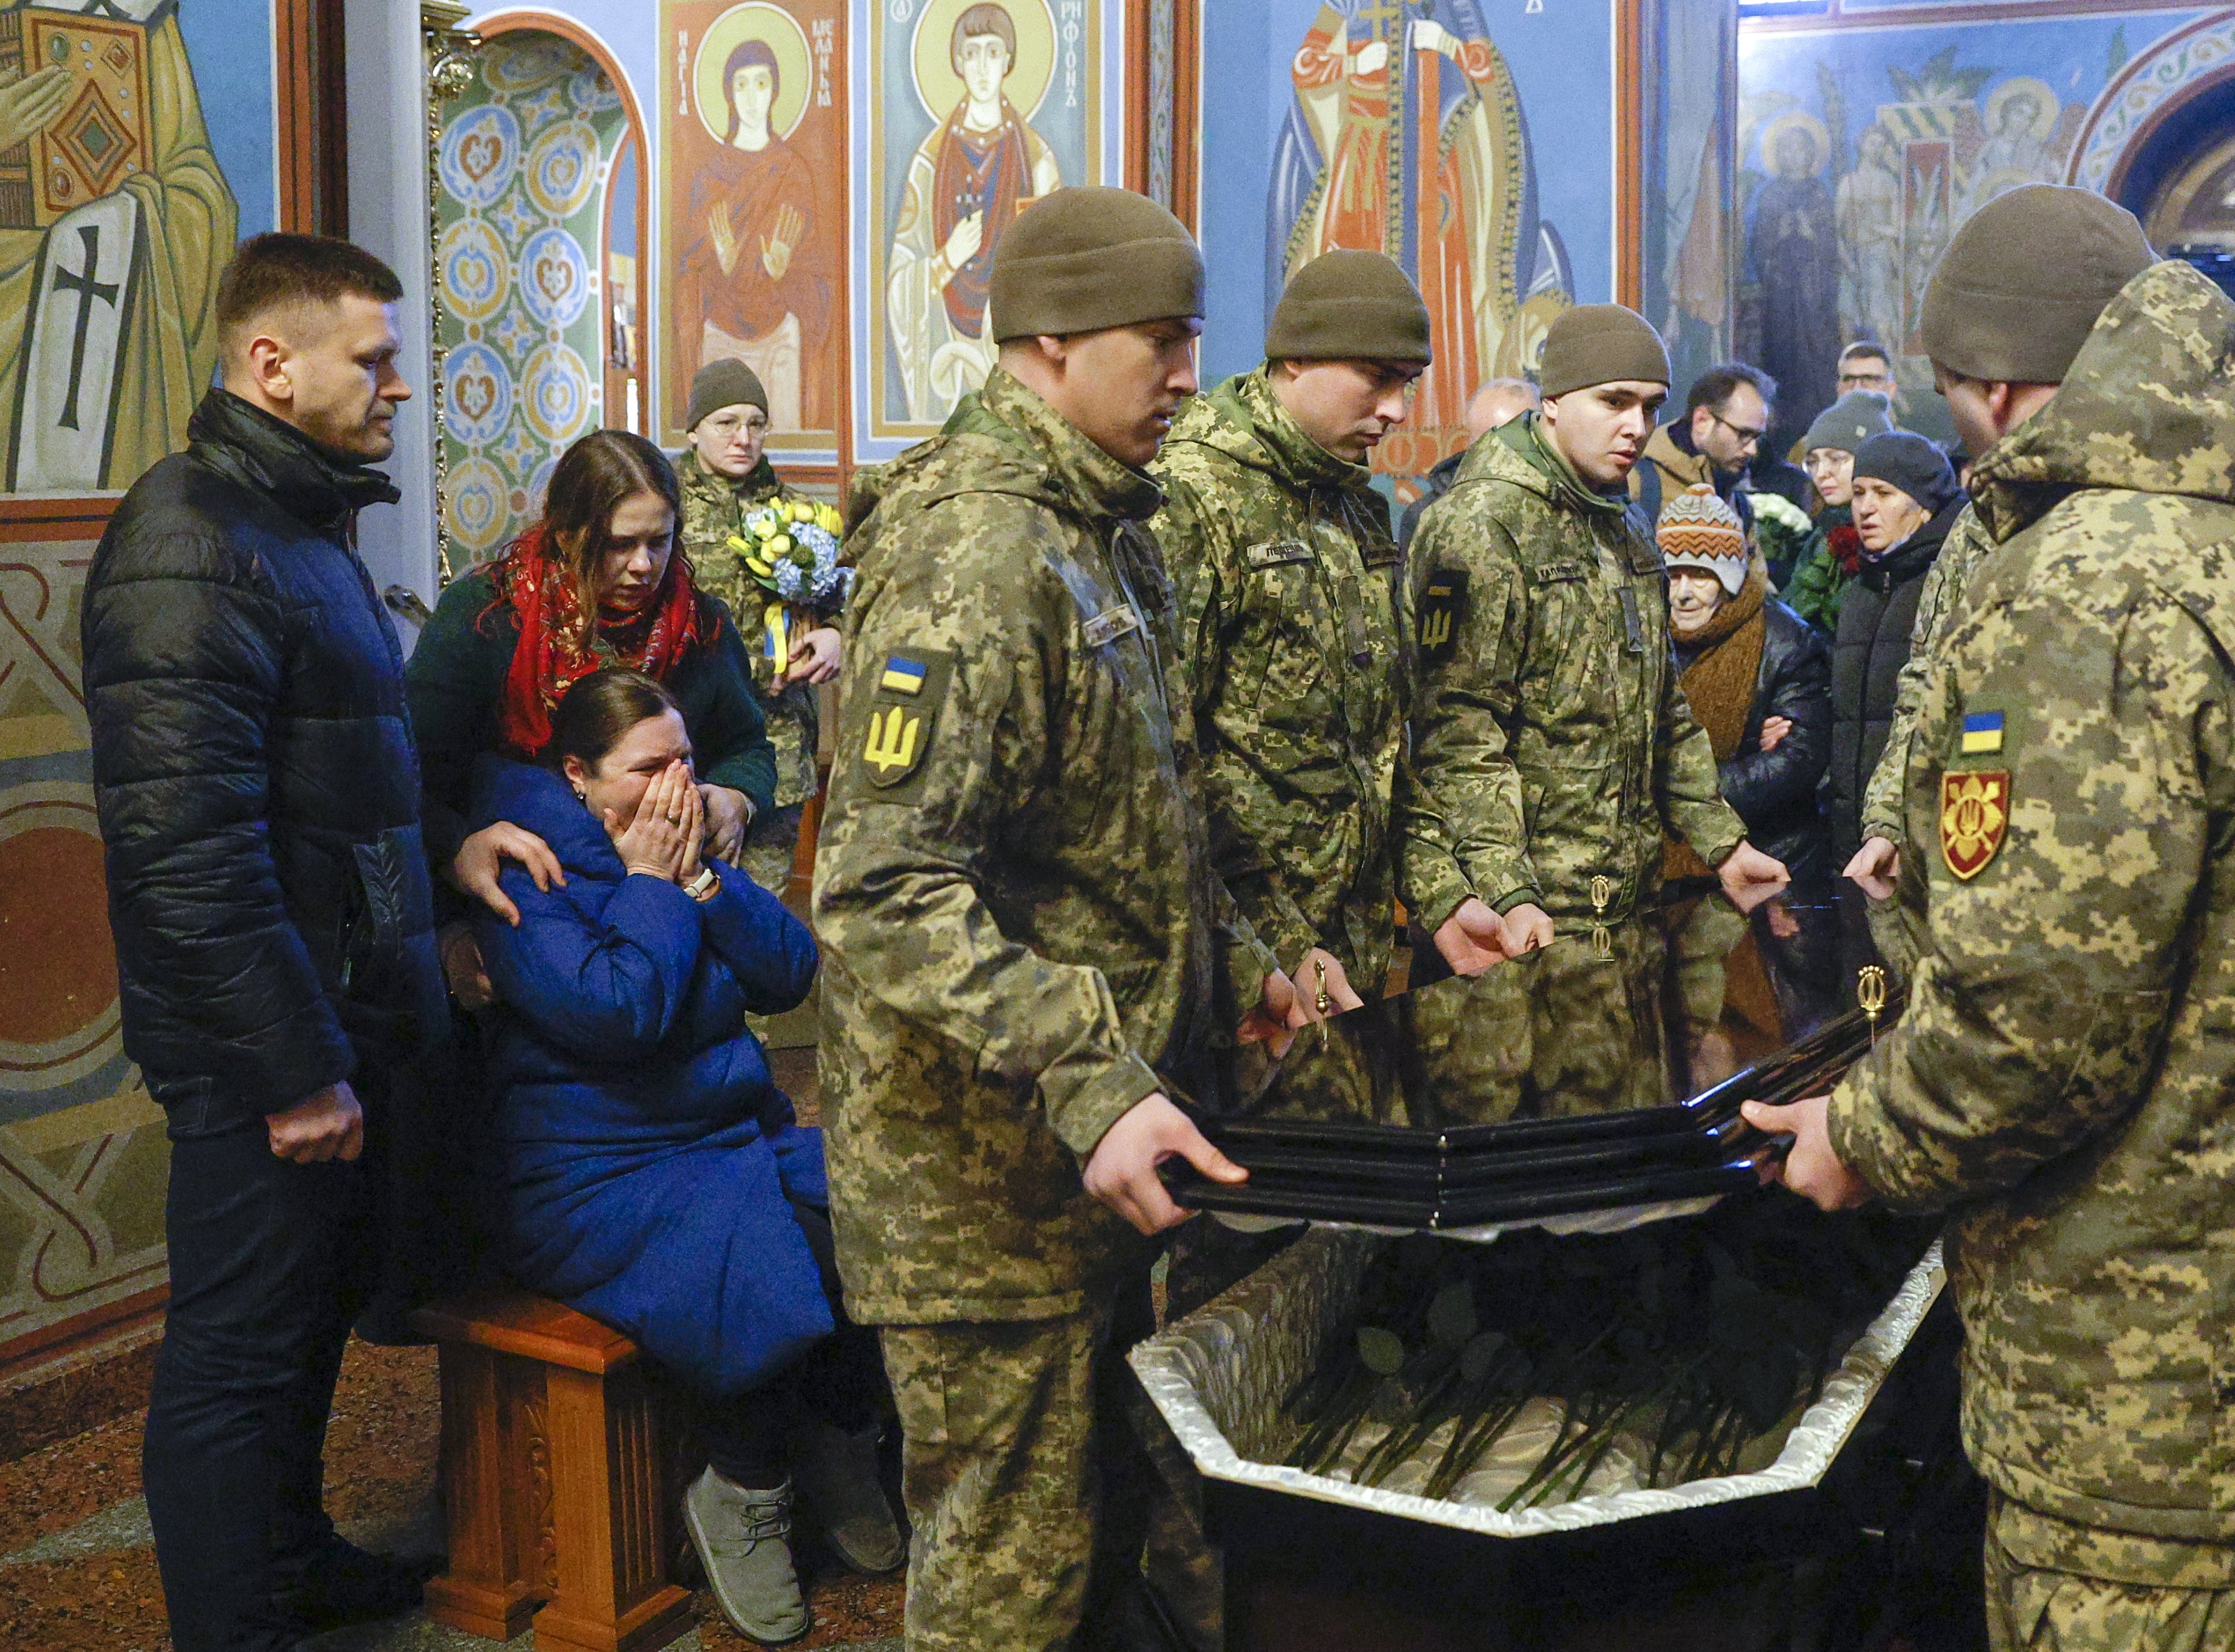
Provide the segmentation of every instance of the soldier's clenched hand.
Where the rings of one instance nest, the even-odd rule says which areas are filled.
[[[1275,1058],[1284,1057],[1294,1042],[1294,1035],[1310,1019],[1290,978],[1277,969],[1265,976],[1260,1002],[1245,1013],[1236,1036],[1241,1043],[1264,1042]]]
[[[1305,1009],[1308,1019],[1316,1020],[1361,1007],[1364,1000],[1349,982],[1343,964],[1326,949],[1314,947],[1308,952],[1290,980],[1301,987],[1294,994]],[[1322,993],[1327,1000],[1323,1008],[1319,1001]]]
[[[1212,1180],[1230,1183],[1246,1181],[1249,1172],[1231,1162],[1203,1136],[1192,1122],[1162,1093],[1154,1093],[1135,1105],[1104,1136],[1084,1167],[1085,1190],[1146,1235],[1155,1235],[1187,1219],[1191,1214],[1173,1203],[1157,1175],[1157,1167],[1170,1157],[1180,1157]]]
[[[1468,896],[1437,929],[1433,938],[1436,949],[1456,974],[1473,976],[1508,957],[1504,948],[1504,927],[1498,914],[1478,897]]]
[[[1781,1107],[1751,1100],[1741,1105],[1742,1118],[1755,1128],[1769,1134],[1793,1136],[1794,1144],[1783,1161],[1766,1166],[1766,1175],[1829,1213],[1867,1203],[1872,1190],[1839,1159],[1829,1139],[1827,1119],[1829,1096],[1816,1096]]]
[[[1786,866],[1756,849],[1750,842],[1741,842],[1717,870],[1724,892],[1742,912],[1748,913],[1791,882]]]
[[[1861,888],[1871,899],[1883,901],[1892,896],[1899,874],[1899,856],[1897,847],[1888,838],[1873,835],[1863,843],[1844,869],[1844,875]]]
[[[1555,935],[1554,921],[1543,908],[1533,903],[1524,903],[1512,908],[1504,915],[1502,921],[1505,954],[1511,959],[1550,945]]]

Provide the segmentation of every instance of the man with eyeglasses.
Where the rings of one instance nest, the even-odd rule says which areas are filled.
[[[803,810],[819,788],[817,685],[835,678],[841,661],[836,609],[790,608],[782,662],[756,620],[771,600],[744,564],[733,540],[746,540],[745,520],[765,505],[803,498],[781,480],[764,453],[770,426],[767,391],[752,369],[738,360],[710,362],[693,377],[686,416],[687,448],[676,466],[684,503],[680,539],[699,587],[719,596],[743,624],[769,736],[777,756],[777,787],[773,808],[753,821],[743,852],[743,868],[764,888],[781,896],[788,887]]]
[[[1744,363],[1726,363],[1712,367],[1695,379],[1688,392],[1684,416],[1655,429],[1630,478],[1630,495],[1642,505],[1648,523],[1657,521],[1662,499],[1678,497],[1692,486],[1707,483],[1738,512],[1752,540],[1754,512],[1741,483],[1770,427],[1777,384],[1768,375]]]
[[[1892,372],[1890,358],[1880,346],[1865,340],[1850,344],[1842,351],[1838,362],[1838,390],[1842,397],[1857,390],[1870,391],[1886,396],[1890,404],[1897,404],[1901,390]]]

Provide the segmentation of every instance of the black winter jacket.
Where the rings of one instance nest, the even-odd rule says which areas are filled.
[[[100,543],[87,581],[82,626],[95,781],[121,982],[123,1046],[166,1106],[200,1100],[207,1124],[275,1112],[353,1074],[360,1054],[401,1052],[433,1034],[443,1006],[419,818],[419,785],[396,633],[352,546],[357,510],[399,497],[385,475],[337,459],[285,423],[219,389],[192,416],[187,451],[161,461],[128,491]]]
[[[1818,793],[1831,753],[1832,729],[1830,657],[1821,636],[1784,604],[1772,598],[1763,603],[1764,638],[1753,698],[1739,746],[1717,771],[1721,796],[1743,819],[1752,844],[1786,864],[1796,879],[1821,871],[1827,856],[1827,837]],[[1763,724],[1773,716],[1790,719],[1793,729],[1769,752],[1760,750]],[[1681,647],[1676,651],[1679,670],[1688,668],[1694,656]]]
[[[1865,560],[1844,594],[1832,651],[1833,735],[1829,779],[1834,856],[1842,868],[1860,846],[1859,819],[1862,797],[1888,739],[1901,668],[1909,656],[1911,635],[1925,576],[1967,500],[1961,494],[1879,561]]]

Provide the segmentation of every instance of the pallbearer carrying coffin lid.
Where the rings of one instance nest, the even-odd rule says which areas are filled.
[[[1331,1006],[1347,1010],[1380,998],[1391,962],[1395,874],[1389,803],[1402,735],[1409,632],[1386,500],[1373,488],[1367,462],[1378,442],[1408,415],[1412,386],[1430,364],[1429,311],[1400,268],[1380,252],[1336,250],[1311,261],[1290,280],[1267,331],[1263,366],[1222,383],[1189,403],[1153,469],[1166,501],[1152,524],[1176,587],[1196,731],[1204,754],[1214,860],[1241,910],[1308,995],[1324,968]],[[1264,1105],[1283,1117],[1393,1118],[1393,1063],[1360,1060],[1355,1019],[1337,1039],[1307,1033]]]
[[[1757,1124],[1798,1132],[1784,1179],[1827,1209],[1875,1200],[1912,1210],[1951,1210],[1951,1279],[1964,1324],[1963,1439],[1992,1490],[1985,1554],[1988,1622],[1995,1647],[2187,1652],[2235,1644],[2235,1470],[2227,1423],[2235,1393],[2235,1196],[2225,1147],[2235,1114],[2235,304],[2185,264],[2156,261],[2133,217],[2092,192],[2038,184],[1999,196],[1957,233],[1927,291],[1923,336],[1975,466],[1974,507],[1993,547],[1977,567],[1930,672],[1903,763],[1899,905],[1921,942],[1904,1019],[1830,1098],[1747,1111]]]
[[[1003,362],[934,437],[883,469],[851,538],[860,576],[848,611],[844,695],[814,902],[829,998],[821,1060],[835,1223],[849,1304],[879,1326],[906,1436],[906,1495],[915,1532],[907,1604],[909,1648],[1025,1652],[1118,1629],[1137,1581],[1144,1469],[1122,1425],[1123,1347],[1146,1329],[1148,1234],[1179,1220],[1154,1170],[1176,1153],[1223,1179],[1240,1179],[1172,1102],[1216,1103],[1220,1059],[1247,1009],[1289,1019],[1293,991],[1229,906],[1211,868],[1171,587],[1145,522],[1161,502],[1146,465],[1193,380],[1203,266],[1191,239],[1164,208],[1117,188],[1076,188],[1028,206],[999,243],[990,286]]]
[[[1642,317],[1615,305],[1564,311],[1550,330],[1542,362],[1544,406],[1478,439],[1451,490],[1427,511],[1408,554],[1407,575],[1422,641],[1409,757],[1397,779],[1401,894],[1419,928],[1452,967],[1467,974],[1550,940],[1556,925],[1598,920],[1588,894],[1594,875],[1611,880],[1606,920],[1625,918],[1656,892],[1664,838],[1689,843],[1735,897],[1784,882],[1786,869],[1745,842],[1745,825],[1719,797],[1712,745],[1688,708],[1672,666],[1663,560],[1651,534],[1630,509],[1625,484],[1667,392],[1668,369],[1662,341]]]

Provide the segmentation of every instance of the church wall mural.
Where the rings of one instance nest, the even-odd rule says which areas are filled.
[[[474,82],[446,107],[435,181],[436,258],[442,285],[442,323],[436,343],[443,397],[442,512],[455,571],[494,555],[534,518],[557,456],[583,433],[620,420],[621,410],[606,408],[603,363],[612,346],[604,296],[606,193],[629,126],[623,99],[608,74],[579,47],[552,34],[524,30],[492,38],[477,56]]]
[[[165,1280],[161,1209],[168,1156],[159,1113],[121,1049],[115,962],[94,810],[78,642],[79,601],[95,542],[117,493],[178,445],[216,363],[211,311],[216,279],[237,238],[274,227],[282,215],[277,164],[283,95],[272,75],[276,0],[46,0],[0,9],[0,414],[7,470],[0,496],[0,1373],[27,1362],[70,1333],[147,1302]]]
[[[1711,5],[1698,0],[1648,0],[1641,20],[1646,41],[1641,154],[1645,174],[1640,239],[1641,309],[1662,332],[1670,350],[1673,377],[1680,387],[1729,355],[1737,246],[1729,188],[1734,161],[1736,4]]]
[[[960,396],[981,384],[996,356],[985,311],[992,254],[1006,226],[1032,200],[1066,184],[1123,182],[1123,0],[857,0],[853,16],[854,85],[865,88],[854,107],[855,376],[860,413],[854,450],[860,459],[884,458],[937,429]]]
[[[1464,405],[1483,379],[1533,372],[1550,321],[1570,304],[1621,298],[1642,306],[1676,341],[1680,359],[1705,364],[1727,340],[1730,237],[1719,186],[1729,166],[1733,3],[1694,0],[1677,4],[1628,6],[1570,0],[1268,0],[1262,7],[1208,7],[1203,17],[1203,221],[1211,290],[1203,361],[1206,378],[1246,370],[1258,361],[1264,324],[1289,273],[1319,252],[1336,246],[1383,249],[1412,272],[1431,308],[1435,363],[1420,383],[1411,421],[1381,444],[1374,466],[1397,477],[1417,476],[1465,443]],[[1645,69],[1642,108],[1629,115],[1617,99],[1617,65],[1632,58]],[[1626,259],[1639,273],[1622,284]]]
[[[840,447],[847,362],[844,309],[846,244],[842,0],[665,0],[660,12],[666,73],[662,93],[665,267],[672,273],[665,304],[661,440],[680,444],[691,375],[708,361],[731,357],[753,365],[770,396],[771,454],[831,461]]]
[[[1742,24],[1740,58],[1740,200],[1744,236],[1740,348],[1780,380],[1779,431],[1794,436],[1832,397],[1838,343],[1865,337],[1890,346],[1903,392],[1903,423],[1943,441],[1954,435],[1916,337],[1924,285],[1955,230],[1987,200],[2027,181],[2074,181],[2103,188],[2123,148],[2180,82],[2235,61],[2235,11],[2173,8],[1968,19],[1961,8],[1858,7],[1851,0],[1839,17]]]

